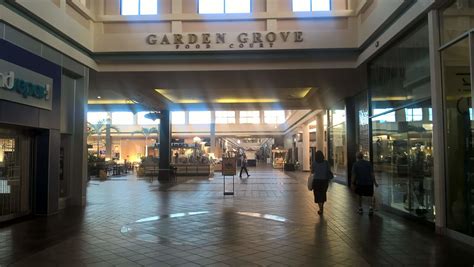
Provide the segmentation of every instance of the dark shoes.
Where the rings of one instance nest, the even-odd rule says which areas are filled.
[[[372,215],[374,214],[374,210],[371,206],[371,208],[369,208],[369,213],[367,214]],[[363,214],[363,209],[361,208],[359,208],[357,212],[357,213],[362,214]]]

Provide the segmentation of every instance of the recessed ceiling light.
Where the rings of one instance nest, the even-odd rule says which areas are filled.
[[[101,96],[97,96],[97,99],[101,99]]]

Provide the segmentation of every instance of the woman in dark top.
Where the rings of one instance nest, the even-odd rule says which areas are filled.
[[[311,170],[313,174],[313,187],[314,201],[318,204],[319,208],[318,214],[322,216],[324,209],[324,204],[327,200],[326,191],[327,193],[329,178],[330,180],[332,175],[328,161],[324,160],[324,156],[322,152],[318,150],[315,155],[315,159],[312,164]]]

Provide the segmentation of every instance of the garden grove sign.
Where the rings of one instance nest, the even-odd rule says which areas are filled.
[[[303,32],[299,31],[292,32],[288,31],[284,32],[252,32],[230,33],[210,33],[166,34],[156,35],[158,34],[151,34],[146,37],[146,44],[154,46],[172,46],[178,50],[184,50],[221,49],[240,49],[275,48],[283,45],[287,46],[291,44],[295,45],[304,41]]]

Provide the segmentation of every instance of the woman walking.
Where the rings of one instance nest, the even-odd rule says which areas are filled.
[[[318,204],[319,208],[318,214],[322,215],[324,211],[324,204],[327,199],[326,193],[328,188],[328,184],[333,175],[330,169],[329,163],[325,160],[322,151],[318,150],[315,155],[315,159],[312,164],[311,171],[313,174],[313,186],[314,201]]]

